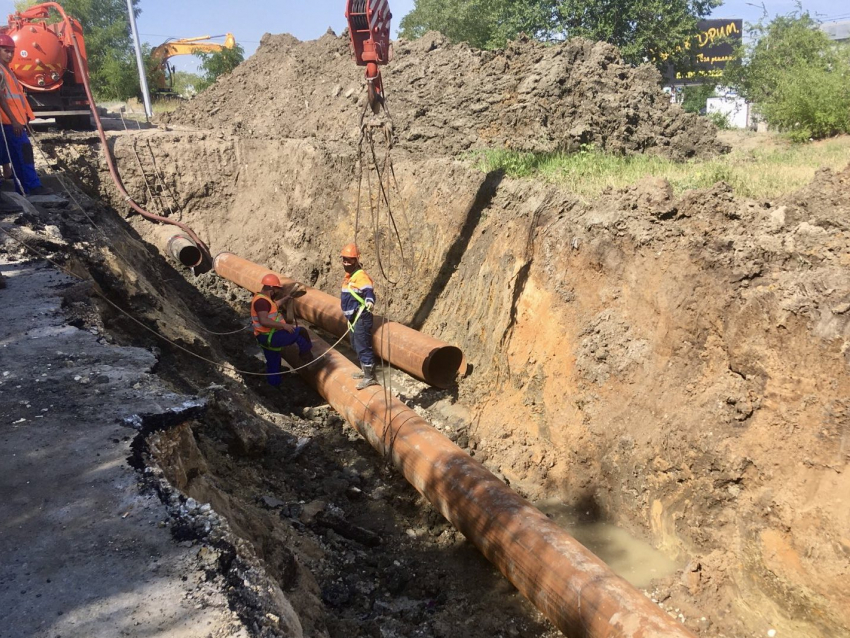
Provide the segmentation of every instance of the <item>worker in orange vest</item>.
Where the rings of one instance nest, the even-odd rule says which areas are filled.
[[[4,139],[0,144],[0,170],[2,170],[2,180],[8,179],[11,175],[11,162],[6,143]],[[0,194],[0,211],[5,213],[22,211],[21,207],[5,198],[1,191]],[[0,99],[0,113],[5,116],[5,103]],[[0,73],[0,96],[3,93],[2,88],[5,76]],[[4,38],[12,39],[4,34],[0,34],[0,42],[7,42]],[[2,56],[2,49],[0,49],[0,56]]]
[[[285,301],[279,276],[270,273],[261,278],[262,288],[260,292],[255,294],[251,302],[251,319],[255,337],[265,356],[268,376],[266,381],[273,386],[280,386],[282,381],[281,368],[282,349],[293,344],[298,345],[300,359],[306,363],[313,361],[312,344],[308,333],[303,327],[287,324],[278,306],[278,301]]]
[[[38,194],[47,191],[42,185],[34,166],[33,148],[26,131],[26,127],[30,120],[34,119],[34,114],[30,107],[23,87],[10,69],[10,64],[14,56],[15,48],[15,41],[8,34],[0,34],[0,119],[2,119],[3,147],[8,153],[17,183],[16,188],[23,188],[23,194]]]
[[[352,375],[356,378],[362,379],[356,387],[361,390],[378,383],[374,373],[375,365],[372,336],[373,322],[373,308],[375,303],[374,282],[360,265],[360,253],[357,245],[352,243],[345,246],[341,252],[343,267],[346,273],[341,290],[341,306],[351,333],[351,341],[359,360],[362,372]]]

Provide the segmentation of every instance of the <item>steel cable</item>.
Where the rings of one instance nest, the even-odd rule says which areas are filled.
[[[45,163],[49,175],[56,178],[62,185],[70,199],[76,207],[86,218],[93,227],[98,231],[105,241],[107,245],[111,247],[115,254],[131,268],[130,261],[116,249],[112,242],[110,237],[94,220],[87,212],[80,202],[75,196],[72,188],[66,183],[64,175],[59,171],[54,171],[51,167],[47,155],[39,143],[37,145],[37,139],[33,134],[33,145],[38,151]],[[223,332],[212,331],[184,315],[180,315],[183,320],[187,323],[192,324],[195,329],[202,331],[215,336],[227,336],[241,332],[250,329],[250,325],[246,325],[240,328],[234,330]]]
[[[10,233],[7,229],[0,225],[0,230],[14,241],[39,257],[50,263],[63,273],[82,282],[91,282],[94,293],[117,311],[147,331],[179,350],[187,354],[225,371],[246,376],[255,376],[264,377],[289,374],[305,369],[324,358],[329,351],[337,346],[346,337],[347,333],[334,343],[329,350],[304,365],[275,373],[260,373],[242,370],[230,364],[223,364],[193,352],[170,339],[141,321],[109,299],[103,292],[98,289],[97,282],[91,278],[86,278],[76,274],[42,252]]]

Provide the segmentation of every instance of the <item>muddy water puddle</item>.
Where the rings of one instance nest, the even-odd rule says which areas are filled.
[[[647,588],[654,579],[668,576],[680,568],[678,564],[644,541],[634,537],[626,531],[612,524],[597,520],[591,511],[567,505],[556,499],[551,499],[538,502],[534,505],[603,561],[616,573],[637,588]]]

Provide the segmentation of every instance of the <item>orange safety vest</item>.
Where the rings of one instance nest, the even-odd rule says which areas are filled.
[[[9,109],[12,113],[19,124],[26,125],[30,120],[34,119],[34,114],[29,104],[23,88],[18,80],[10,70],[1,64],[0,67],[4,76],[2,95]],[[13,123],[9,119],[4,111],[0,110],[0,117],[4,125],[10,125]]]
[[[269,319],[273,321],[277,321],[279,317],[278,305],[268,296],[257,292],[252,300],[251,305],[251,318],[253,330],[255,336],[262,334],[270,333],[272,329],[261,325],[260,322],[258,313],[255,308],[256,301],[263,299],[268,301],[271,305],[271,310],[268,314]]]

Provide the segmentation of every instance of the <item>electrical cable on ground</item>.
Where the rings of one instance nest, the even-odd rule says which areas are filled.
[[[49,159],[40,144],[36,144],[37,138],[33,133],[32,136],[33,147],[37,149],[43,159],[49,175],[56,178],[62,185],[66,193],[78,210],[86,217],[89,222],[101,235],[107,245],[111,247],[115,254],[127,264],[131,269],[130,260],[121,254],[112,243],[110,236],[102,229],[88,213],[85,208],[75,196],[72,188],[69,187],[62,172],[52,169]],[[212,331],[205,327],[200,325],[194,320],[182,315],[180,315],[183,320],[194,328],[214,336],[227,336],[247,330],[251,328],[250,324],[234,330],[223,332]]]
[[[305,365],[275,373],[260,373],[242,370],[237,368],[231,364],[223,364],[200,355],[182,346],[145,324],[141,321],[106,297],[106,295],[98,289],[97,282],[93,279],[83,277],[74,273],[42,252],[10,233],[7,229],[0,225],[0,230],[15,242],[46,261],[50,263],[63,273],[82,282],[89,282],[93,284],[92,292],[102,299],[117,311],[147,331],[181,351],[225,371],[242,375],[264,377],[294,373],[312,366],[325,357],[327,353],[321,355]],[[347,333],[332,345],[330,349],[334,348],[345,339]]]
[[[100,140],[108,169],[117,189],[131,208],[147,219],[176,226],[187,233],[206,257],[211,260],[209,249],[203,241],[194,232],[189,226],[181,222],[150,213],[138,205],[127,192],[114,163],[97,109],[90,85],[88,75],[82,74],[83,84]],[[64,20],[71,38],[78,68],[86,69],[76,35],[70,25],[68,17],[57,4],[58,9]]]

